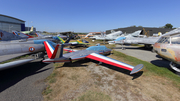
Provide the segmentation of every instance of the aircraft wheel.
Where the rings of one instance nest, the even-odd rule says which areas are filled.
[[[171,62],[170,65],[171,68],[177,72],[179,72],[180,74],[180,70],[179,65],[178,65],[175,63]]]

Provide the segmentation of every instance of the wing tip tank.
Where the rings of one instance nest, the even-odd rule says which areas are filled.
[[[144,65],[142,64],[138,64],[140,65],[135,66],[131,72],[129,73],[132,74],[137,73],[138,72],[142,69]]]

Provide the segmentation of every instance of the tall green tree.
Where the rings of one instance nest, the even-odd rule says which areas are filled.
[[[165,28],[172,29],[173,27],[174,26],[168,23],[163,27]]]

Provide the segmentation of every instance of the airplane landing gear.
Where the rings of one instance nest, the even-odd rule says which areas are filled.
[[[176,70],[176,74],[180,76],[180,66],[177,64],[172,62],[171,61],[170,66],[175,72]]]

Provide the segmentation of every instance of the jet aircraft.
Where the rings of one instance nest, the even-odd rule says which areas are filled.
[[[180,50],[179,52],[180,48],[180,32],[172,34],[168,34],[168,35],[162,37],[154,44],[153,48],[156,53],[162,57],[170,61],[171,61],[170,66],[172,69],[179,73],[180,73]],[[172,32],[176,32],[178,31],[174,31]]]
[[[92,39],[101,40],[113,40],[122,35],[124,33],[121,31],[115,31],[117,32],[113,32],[107,35],[104,33],[101,34],[101,36],[97,35],[93,36],[95,37],[91,37]]]
[[[120,36],[118,37],[113,41],[108,41],[109,44],[116,44],[123,43],[125,41],[123,40],[132,39],[130,38],[138,37],[142,32],[142,30],[137,30],[139,31],[136,31],[130,34],[124,36]]]
[[[159,37],[150,37],[138,38],[134,37],[128,38],[122,38],[117,41],[114,41],[115,44],[127,45],[128,43],[128,45],[133,44],[144,44],[145,48],[149,48],[148,49],[152,48],[152,44],[153,46],[161,37],[169,35],[173,35],[180,32],[180,28],[176,28],[178,29],[175,29],[162,35],[159,33],[159,35],[158,33]]]
[[[34,54],[44,52],[45,48],[44,50],[44,45],[40,44],[24,44],[8,43],[0,43],[0,63],[1,63],[7,60],[15,58],[21,56],[28,54]],[[2,70],[17,66],[25,64],[35,59],[24,59],[22,60],[14,60],[16,61],[6,63],[0,64],[0,70]]]
[[[70,41],[71,38],[71,37],[68,39],[69,41],[66,41],[66,42],[61,38],[58,36],[58,37],[62,44],[69,43],[69,45],[75,46],[80,45],[84,45],[82,46],[90,45],[88,44],[89,42],[83,39],[80,39],[74,42],[68,42]]]
[[[22,38],[22,39],[33,40],[42,40],[40,39],[50,40],[57,43],[60,41],[58,37],[58,36],[46,35],[48,36],[44,35],[40,34],[41,33],[36,33],[37,37],[34,37],[30,35],[19,32],[15,31],[13,31],[13,34]],[[67,36],[59,36],[65,38]]]
[[[131,71],[130,74],[133,74],[139,71],[144,67],[142,66],[144,65],[140,64],[135,67],[124,63],[110,58],[105,56],[102,56],[108,54],[110,54],[111,50],[112,49],[109,49],[104,46],[99,46],[101,45],[96,46],[92,46],[88,48],[85,50],[81,50],[73,52],[73,51],[70,53],[63,54],[63,44],[61,45],[57,45],[55,49],[51,44],[49,44],[46,40],[44,43],[48,56],[48,57],[49,58],[42,61],[46,63],[59,62],[70,62],[74,60],[86,59],[87,58],[102,62],[108,64],[125,69]],[[68,50],[67,50],[67,51],[71,52]],[[102,55],[100,54],[104,54]]]
[[[29,33],[33,32],[33,25],[30,30],[31,31],[21,31],[21,33],[27,34],[31,34]]]

